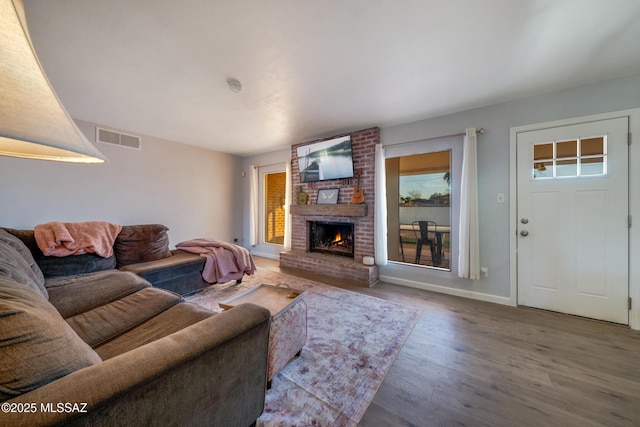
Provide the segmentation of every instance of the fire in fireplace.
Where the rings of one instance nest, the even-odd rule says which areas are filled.
[[[354,224],[349,223],[314,221],[308,221],[308,239],[310,252],[320,252],[350,257],[354,257]]]

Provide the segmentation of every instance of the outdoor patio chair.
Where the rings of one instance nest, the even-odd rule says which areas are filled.
[[[420,265],[421,252],[423,244],[428,244],[430,248],[432,262],[436,265],[436,256],[435,237],[437,224],[435,222],[426,220],[421,220],[412,222],[412,226],[416,239],[416,254],[415,263]]]

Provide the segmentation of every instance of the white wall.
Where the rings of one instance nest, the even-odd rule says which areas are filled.
[[[509,266],[509,207],[514,201],[509,200],[509,140],[511,127],[629,109],[640,107],[640,75],[596,83],[562,91],[406,124],[381,128],[381,140],[384,145],[389,145],[460,133],[467,127],[484,128],[486,132],[478,137],[479,204],[481,265],[489,269],[489,277],[475,282],[458,278],[455,272],[449,273],[391,264],[381,267],[380,272],[382,278],[399,283],[483,299],[491,301],[508,303],[510,295]],[[508,200],[501,204],[496,202],[497,193],[504,193]],[[637,193],[637,175],[632,175],[631,191]]]
[[[151,223],[161,223],[170,228],[169,235],[172,246],[181,241],[198,237],[211,237],[231,242],[242,235],[242,203],[241,158],[196,147],[142,135],[142,151],[99,143],[95,145],[108,157],[109,163],[102,165],[81,165],[0,157],[0,226],[22,229],[31,229],[37,224],[52,221],[81,221],[102,220],[125,225]],[[95,124],[81,121],[75,121],[91,142],[95,140]]]

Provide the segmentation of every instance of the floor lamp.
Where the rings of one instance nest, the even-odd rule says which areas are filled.
[[[37,57],[27,29],[23,0],[0,0],[0,155],[13,157],[83,163],[103,163],[107,160],[77,127],[59,100],[49,82]]]

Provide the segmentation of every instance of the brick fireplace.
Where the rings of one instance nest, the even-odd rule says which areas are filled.
[[[351,281],[368,287],[378,280],[378,266],[367,266],[362,263],[364,256],[374,256],[375,250],[374,213],[375,197],[374,185],[375,169],[375,146],[379,141],[379,128],[372,128],[351,133],[354,170],[362,169],[360,183],[365,195],[365,202],[361,204],[350,203],[354,188],[357,184],[356,179],[336,180],[301,183],[296,153],[297,147],[308,143],[294,145],[291,149],[291,164],[293,191],[298,187],[309,196],[306,205],[291,205],[292,225],[292,249],[280,254],[280,267],[299,269]],[[353,257],[325,252],[312,252],[309,240],[311,222],[328,223],[339,223],[353,226],[352,247]],[[340,188],[338,204],[316,204],[319,189]],[[297,200],[294,193],[291,200]]]

